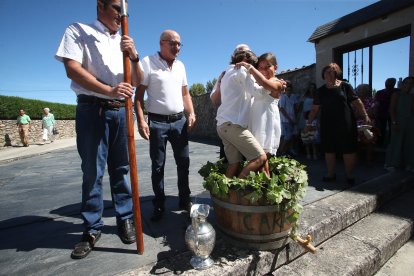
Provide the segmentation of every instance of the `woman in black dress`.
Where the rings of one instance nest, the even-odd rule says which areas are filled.
[[[363,104],[354,91],[350,84],[339,79],[342,73],[342,71],[336,63],[331,63],[322,69],[322,78],[326,83],[319,88],[315,96],[313,106],[305,127],[308,129],[312,126],[312,122],[316,117],[317,113],[321,110],[320,123],[321,147],[325,155],[325,159],[327,167],[327,174],[322,180],[326,182],[332,182],[336,180],[335,168],[336,154],[342,154],[345,166],[347,183],[351,185],[355,184],[353,173],[356,160],[357,142],[357,129],[356,120],[352,109],[357,110],[359,114],[363,119],[366,124],[371,123]]]

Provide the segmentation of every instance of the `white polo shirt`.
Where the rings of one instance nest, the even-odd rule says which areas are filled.
[[[74,23],[67,28],[64,34],[55,56],[56,59],[62,62],[64,57],[81,63],[83,67],[100,81],[111,86],[115,86],[119,83],[123,81],[123,55],[120,46],[121,37],[119,33],[111,35],[108,30],[100,21],[96,20],[93,24]],[[94,96],[102,98],[109,98],[106,96],[86,89],[73,81],[71,83],[71,89],[78,95],[82,94]]]
[[[252,96],[265,94],[269,94],[269,92],[255,82],[244,66],[239,69],[234,69],[234,65],[230,65],[226,71],[222,79],[220,88],[221,92],[221,104],[217,111],[217,115],[216,118],[218,126],[226,122],[230,122],[241,126],[247,128],[248,125],[252,100]]]
[[[182,91],[183,86],[187,86],[187,80],[185,66],[181,61],[175,60],[171,69],[169,67],[166,61],[162,59],[158,53],[154,54],[155,55],[145,57],[142,61],[142,66],[144,74],[144,78],[141,84],[147,87],[147,108],[148,112],[165,115],[169,115],[181,112],[184,110]]]

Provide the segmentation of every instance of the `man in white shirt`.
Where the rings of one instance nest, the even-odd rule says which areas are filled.
[[[150,141],[150,155],[152,163],[152,185],[155,196],[153,200],[154,210],[151,220],[156,222],[163,217],[165,200],[164,185],[164,170],[166,155],[166,145],[168,140],[171,144],[177,166],[179,202],[179,209],[189,211],[191,206],[189,183],[189,167],[190,161],[189,156],[188,131],[192,129],[196,120],[191,98],[188,90],[186,73],[184,65],[181,61],[177,60],[178,55],[182,47],[180,35],[174,30],[166,30],[160,36],[160,51],[153,55],[145,57],[142,61],[144,76],[142,83],[136,91],[135,104],[139,133],[145,139]],[[148,97],[147,102],[148,124],[144,116],[144,96],[146,90]]]
[[[231,64],[221,80],[220,90],[221,94],[221,104],[217,111],[217,131],[224,145],[225,152],[229,165],[226,172],[226,176],[230,178],[237,175],[237,173],[239,178],[244,178],[248,175],[250,171],[259,171],[267,161],[266,155],[262,148],[250,131],[247,128],[251,104],[251,91],[249,83],[251,83],[250,75],[244,67],[237,69],[233,66],[239,62],[244,61],[250,64],[257,62],[257,58],[254,53],[249,50],[241,49],[236,48],[236,52],[233,54]],[[243,156],[249,161],[248,165],[238,174],[238,170],[240,162],[243,160]]]
[[[82,161],[81,167],[83,172],[81,213],[85,228],[80,242],[76,245],[70,257],[77,259],[84,258],[89,254],[100,237],[103,225],[102,214],[104,210],[102,177],[107,163],[110,177],[111,194],[116,216],[119,237],[123,243],[129,244],[135,242],[135,229],[133,223],[133,217],[131,189],[128,178],[129,166],[126,132],[125,109],[125,99],[133,96],[133,85],[137,86],[142,78],[142,71],[139,65],[139,57],[132,38],[125,36],[121,37],[118,32],[121,26],[120,13],[121,9],[119,0],[97,0],[97,20],[91,24],[74,23],[67,28],[55,56],[60,61],[64,63],[67,75],[72,80],[71,87],[76,93],[78,103],[76,113],[77,148]],[[131,61],[131,68],[132,84],[123,82],[123,52],[127,52]]]
[[[210,98],[212,102],[215,106],[219,107],[221,103],[221,93],[220,89],[221,81],[226,71],[223,71],[218,78],[210,94]],[[238,45],[237,45],[232,55],[233,59],[235,55],[236,54],[241,51],[247,50],[251,50],[247,44],[240,44]],[[220,159],[224,158],[224,162],[228,163],[227,162],[227,159],[225,155],[224,149],[224,145],[220,139],[220,153],[219,157]]]

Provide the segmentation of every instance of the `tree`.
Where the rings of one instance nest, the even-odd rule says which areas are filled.
[[[215,84],[216,84],[217,80],[215,77],[212,81],[208,81],[206,84],[206,91],[207,93],[211,93],[213,89]]]
[[[197,96],[198,96],[202,95],[206,93],[206,90],[203,84],[199,83],[196,83],[192,84],[189,90],[189,92],[192,97]]]

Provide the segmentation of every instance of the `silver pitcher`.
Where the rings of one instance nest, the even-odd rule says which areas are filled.
[[[215,243],[215,231],[213,227],[206,220],[209,213],[210,206],[206,204],[194,204],[191,208],[190,215],[192,223],[187,229],[185,235],[185,241],[188,248],[192,251],[194,256],[191,258],[190,263],[194,268],[200,270],[205,269],[213,265],[214,261],[209,257],[214,247]]]

